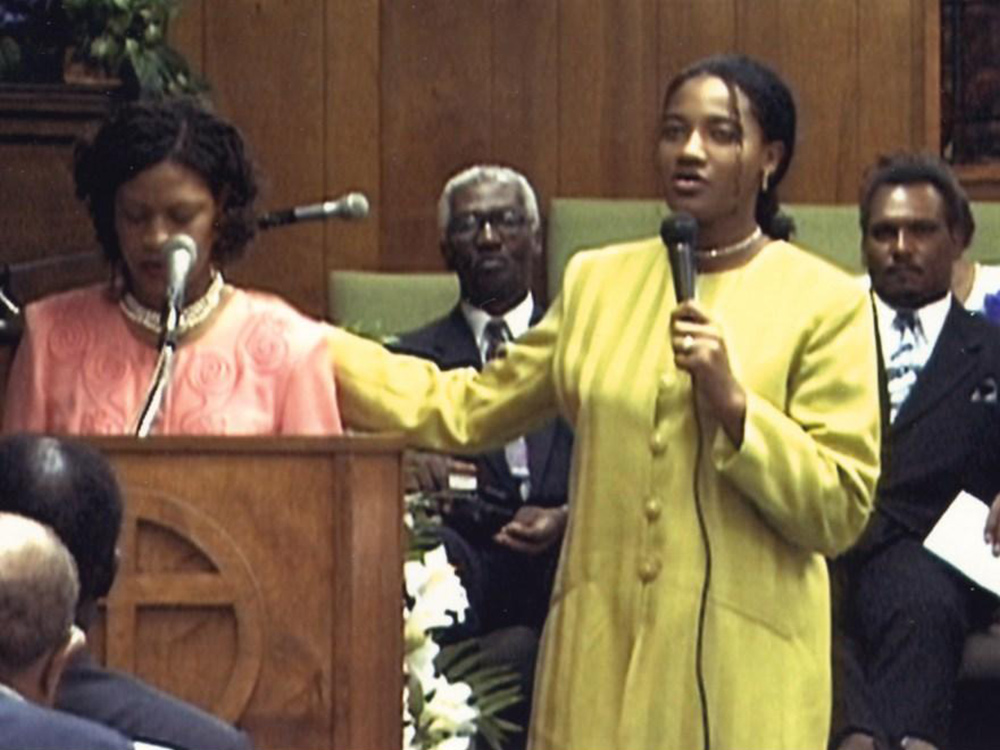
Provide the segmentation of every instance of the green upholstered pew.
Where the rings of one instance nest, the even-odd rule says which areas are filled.
[[[328,315],[334,322],[366,335],[387,336],[414,329],[446,313],[458,299],[458,282],[453,273],[401,273],[335,270],[329,273],[328,294]],[[580,249],[600,247],[612,243],[656,235],[668,208],[659,200],[568,198],[552,199],[547,217],[545,253],[549,299],[553,299],[561,284],[562,273],[569,258]],[[862,272],[857,208],[849,205],[789,204],[783,208],[796,222],[796,242],[852,272]],[[970,253],[972,257],[989,262],[1000,262],[1000,203],[973,203],[977,229]]]
[[[658,235],[660,223],[669,211],[661,200],[568,198],[552,199],[548,216],[546,246],[549,297],[553,298],[561,283],[562,273],[570,256],[581,249],[599,247],[612,243]],[[861,273],[860,234],[857,207],[849,205],[814,204],[788,204],[782,209],[794,219],[796,227],[795,242],[853,272]],[[977,223],[977,230],[970,253],[973,258],[990,262],[1000,262],[1000,203],[973,203],[973,210]]]
[[[335,323],[363,335],[382,338],[415,329],[447,313],[459,299],[459,286],[457,276],[452,273],[399,273],[364,271],[334,270],[328,275],[328,316]]]

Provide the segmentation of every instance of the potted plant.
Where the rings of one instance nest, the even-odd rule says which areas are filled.
[[[0,5],[0,80],[37,83],[48,83],[61,81],[65,51],[71,40],[61,0],[7,0]]]
[[[167,33],[170,22],[179,10],[180,0],[63,0],[62,4],[72,43],[70,58],[71,62],[122,80],[126,96],[159,96],[198,93],[208,88],[203,79],[192,71],[183,56],[167,43]]]

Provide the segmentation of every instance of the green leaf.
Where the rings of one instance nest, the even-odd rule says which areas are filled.
[[[20,68],[22,59],[20,47],[11,37],[5,36],[0,37],[0,80],[14,77],[16,73]]]
[[[476,692],[486,695],[492,695],[497,694],[501,690],[505,692],[512,690],[515,694],[520,695],[520,677],[512,672],[507,672],[496,675],[491,678],[473,681],[472,679],[466,680]]]

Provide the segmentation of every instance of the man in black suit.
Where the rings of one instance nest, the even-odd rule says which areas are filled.
[[[62,750],[67,747],[82,750],[127,750],[133,746],[125,737],[107,728],[50,709],[62,672],[73,652],[82,645],[82,633],[71,628],[79,585],[74,563],[69,553],[51,530],[18,514],[0,513],[0,749],[5,750]]]
[[[75,621],[85,632],[96,614],[98,600],[109,592],[117,570],[117,540],[121,526],[122,502],[117,481],[106,459],[91,447],[70,439],[23,435],[0,438],[0,511],[20,514],[51,527],[71,553],[79,570],[80,588]],[[250,750],[248,737],[217,718],[156,689],[128,675],[102,668],[84,648],[67,662],[54,704],[57,709],[113,728],[132,739],[168,746],[177,750]]]
[[[486,648],[496,650],[496,661],[512,660],[524,677],[523,688],[530,691],[538,638],[547,611],[556,559],[566,522],[567,478],[573,437],[567,424],[558,419],[541,430],[475,459],[475,490],[470,499],[455,498],[442,531],[445,545],[469,594],[470,612],[461,635],[485,635]],[[533,188],[521,174],[507,167],[475,166],[456,175],[446,184],[439,202],[440,247],[447,266],[458,275],[462,298],[448,315],[387,345],[393,350],[430,359],[444,369],[468,366],[478,368],[502,351],[502,342],[517,338],[541,318],[543,311],[530,292],[533,262],[541,253],[539,209]],[[444,490],[463,473],[462,464],[423,457],[423,489]]]
[[[996,601],[923,548],[923,539],[962,489],[989,503],[1000,488],[1000,335],[987,321],[964,310],[949,292],[952,265],[972,240],[974,223],[967,199],[948,167],[937,158],[902,154],[881,160],[868,175],[861,196],[862,247],[872,284],[887,395],[883,470],[872,520],[857,546],[834,565],[835,580],[844,587],[837,598],[837,678],[834,747],[927,750],[947,747],[955,687],[967,632],[987,622]],[[967,543],[985,544],[979,531]]]

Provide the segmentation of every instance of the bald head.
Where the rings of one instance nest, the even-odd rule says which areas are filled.
[[[79,590],[76,568],[71,555],[51,530],[32,520],[8,513],[0,513],[0,679],[9,683],[49,654],[63,647],[68,641]]]
[[[117,481],[107,461],[98,451],[79,441],[34,435],[17,435],[0,438],[0,512],[15,513],[32,519],[52,528],[73,556],[79,570],[81,603],[87,603],[105,595],[113,582],[115,570],[115,553],[122,515],[122,501]]]

